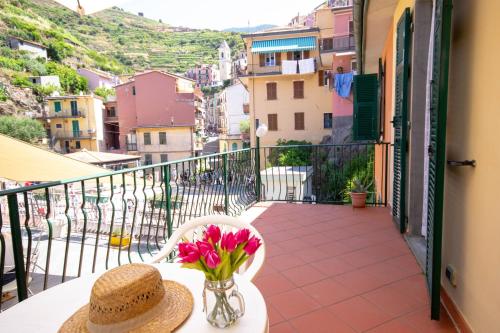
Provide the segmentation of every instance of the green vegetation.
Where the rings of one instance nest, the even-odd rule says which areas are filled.
[[[311,158],[312,148],[307,146],[312,146],[312,142],[303,141],[279,139],[277,142],[277,146],[283,146],[283,148],[272,148],[268,157],[268,162],[273,166],[306,166],[311,165]],[[288,146],[293,146],[296,145],[306,145],[306,146],[296,147],[285,147]]]
[[[115,90],[110,88],[103,87],[99,87],[94,90],[94,94],[101,97],[105,99],[110,96],[114,96],[115,94]]]
[[[87,79],[81,76],[73,69],[64,65],[55,62],[49,61],[46,66],[48,75],[55,75],[59,76],[60,83],[63,90],[69,93],[76,94],[80,92],[86,92],[88,89],[88,83]]]
[[[24,118],[12,116],[0,116],[0,133],[6,135],[10,136],[29,143],[33,143],[41,139],[47,135],[44,128],[40,122],[36,120],[28,118]]]
[[[13,85],[23,88],[31,88],[33,84],[32,83],[28,78],[27,76],[20,74],[15,74],[12,79],[11,82]]]
[[[4,102],[7,101],[8,97],[8,94],[4,86],[0,85],[0,102]]]
[[[244,120],[240,122],[240,132],[246,134],[248,134],[250,131],[250,125],[249,120]]]

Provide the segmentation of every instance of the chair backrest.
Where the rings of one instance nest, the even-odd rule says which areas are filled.
[[[244,222],[237,218],[223,215],[210,215],[207,216],[196,218],[187,222],[178,228],[172,235],[161,251],[151,259],[151,263],[158,263],[165,259],[174,251],[181,239],[186,238],[192,241],[196,231],[199,227],[204,227],[211,225],[225,226],[239,229],[246,228],[250,230],[252,235],[254,235],[262,240],[262,244],[255,254],[249,265],[242,274],[244,276],[250,280],[253,280],[260,270],[264,263],[265,257],[265,243],[260,233],[251,224]]]

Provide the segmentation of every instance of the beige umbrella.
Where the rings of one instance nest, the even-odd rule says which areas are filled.
[[[57,2],[77,12],[81,15],[90,14],[106,9],[119,4],[120,3],[126,2],[126,0],[54,0]]]

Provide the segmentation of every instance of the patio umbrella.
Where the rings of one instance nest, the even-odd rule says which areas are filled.
[[[54,0],[57,2],[77,12],[81,15],[90,14],[100,11],[127,1],[128,0]]]

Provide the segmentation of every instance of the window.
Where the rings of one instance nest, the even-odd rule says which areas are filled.
[[[266,84],[267,90],[267,100],[276,100],[277,98],[277,83],[275,82],[270,82]]]
[[[168,162],[168,154],[160,154],[160,159],[161,163],[165,163]]]
[[[327,129],[332,128],[332,113],[324,113],[324,128]]]
[[[268,114],[268,130],[271,131],[277,131],[278,129],[278,121],[277,114]]]
[[[304,113],[302,112],[298,113],[296,113],[294,114],[295,118],[295,130],[303,130],[305,129],[304,120]]]
[[[62,108],[61,107],[61,102],[59,101],[55,101],[54,104],[54,108],[55,112],[60,112]]]
[[[327,71],[322,70],[318,70],[318,85],[321,86],[328,86],[329,84],[329,72]]]
[[[151,165],[152,163],[152,154],[145,154],[144,157],[144,164],[147,165]]]
[[[77,149],[81,149],[81,142],[80,141],[76,141],[75,144],[75,148]]]
[[[167,143],[166,132],[159,132],[159,144],[162,145],[166,145]]]
[[[274,53],[267,53],[265,54],[264,55],[265,61],[264,65],[267,67],[268,66],[276,66],[276,54]]]
[[[238,150],[238,144],[236,143],[232,143],[232,147],[231,150],[234,151]]]
[[[136,89],[134,85],[132,88],[132,95],[136,95]]]
[[[333,38],[327,38],[322,40],[322,50],[324,51],[328,51],[333,49]]]
[[[353,140],[356,141],[377,140],[379,136],[378,121],[378,74],[367,74],[363,75],[358,75],[354,76],[353,85]]]
[[[354,34],[354,24],[352,19],[350,20],[349,21],[349,34],[352,34],[350,35]]]
[[[115,107],[110,107],[108,110],[108,117],[116,117],[116,111]]]
[[[356,59],[352,59],[351,62],[351,71],[356,72],[357,72],[357,61]]]
[[[60,128],[58,129],[62,128],[62,124],[56,124],[56,128]]]
[[[304,81],[294,81],[293,84],[293,90],[294,98],[297,99],[303,99],[304,97]]]
[[[260,123],[259,119],[257,117],[255,120],[255,129],[257,129],[259,127]]]
[[[145,134],[144,132],[144,145],[151,145],[151,133],[146,132]]]

